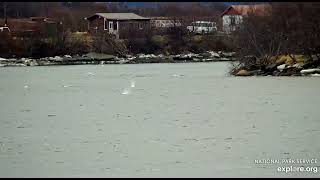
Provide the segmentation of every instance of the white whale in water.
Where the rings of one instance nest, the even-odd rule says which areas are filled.
[[[131,90],[126,88],[126,89],[123,90],[121,94],[126,95],[130,94],[131,92]]]
[[[130,86],[129,87],[124,89],[121,94],[126,95],[131,94],[131,89],[135,87],[136,85],[135,86],[135,81],[133,80],[130,81]]]
[[[172,77],[183,77],[185,75],[173,74]]]
[[[135,81],[131,81],[131,86],[132,88],[135,87]]]
[[[95,74],[91,72],[88,72],[87,75],[90,76],[94,76]]]

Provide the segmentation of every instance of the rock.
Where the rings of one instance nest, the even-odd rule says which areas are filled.
[[[260,70],[255,70],[248,72],[252,75],[259,76],[259,75],[263,75],[265,73],[263,71],[259,69]]]
[[[279,76],[280,72],[277,70],[276,70],[272,72],[272,75],[275,76]]]
[[[18,63],[14,64],[8,64],[5,66],[10,67],[24,67],[28,65],[26,65],[21,63]]]
[[[190,54],[186,55],[187,54],[182,55],[178,54],[179,55],[176,55],[172,58],[175,60],[193,60],[193,59]]]
[[[214,61],[214,59],[210,58],[206,58],[202,59],[203,62],[207,62]],[[198,60],[199,61],[201,59],[196,58],[193,60]]]
[[[64,58],[72,58],[72,56],[68,55],[64,55]]]
[[[306,63],[303,65],[303,69],[305,69],[316,68],[320,66],[320,60],[316,60],[314,61],[310,61]]]
[[[311,74],[320,73],[320,69],[319,68],[316,68],[312,69],[304,69],[299,72],[304,75],[309,74]]]
[[[6,61],[8,59],[2,58],[0,56],[0,61]]]
[[[297,68],[301,68],[302,69],[303,68],[303,64],[301,63],[297,63],[291,66],[292,67]]]
[[[232,61],[230,60],[232,59],[228,58],[223,57],[225,58],[220,58],[219,61]]]
[[[279,75],[282,76],[299,76],[301,75],[300,72],[301,69],[293,67],[288,67],[281,72],[280,73]]]
[[[266,71],[272,72],[277,69],[277,65],[275,64],[269,64],[271,65],[267,65],[265,68]]]
[[[209,53],[211,57],[220,58],[220,55],[216,52],[212,51],[208,51],[208,53]]]
[[[207,52],[203,53],[200,54],[200,55],[205,58],[207,58],[211,57],[211,53]]]
[[[21,60],[25,65],[30,66],[37,66],[38,64],[36,60],[32,59],[25,58],[21,58]]]
[[[59,56],[54,56],[56,57],[49,57],[49,60],[56,61],[62,61],[63,59],[63,58]]]
[[[138,56],[136,57],[141,58],[146,58],[146,55],[144,54],[138,54]]]
[[[315,74],[311,74],[311,76],[318,77],[320,77],[320,74],[316,73]]]
[[[82,56],[85,57],[98,60],[111,60],[115,58],[115,56],[107,54],[97,53],[92,52],[88,53]]]
[[[227,57],[233,57],[235,53],[236,52],[222,52],[218,54],[222,55],[220,56]]]
[[[277,69],[281,72],[286,68],[286,64],[282,64],[282,65],[277,66]]]
[[[236,75],[237,76],[250,76],[251,74],[249,71],[245,70],[241,70],[237,72]]]

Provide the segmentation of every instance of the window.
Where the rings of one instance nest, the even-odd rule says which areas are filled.
[[[109,23],[109,29],[112,29],[113,25],[113,22],[111,20]]]
[[[230,25],[234,25],[232,26],[236,25],[235,20],[235,16],[230,16]]]
[[[104,22],[104,30],[107,30],[108,28],[108,24],[106,20]]]
[[[116,30],[117,30],[117,22],[114,22],[113,25],[113,29]]]
[[[140,29],[142,29],[142,23],[138,23],[139,30]]]

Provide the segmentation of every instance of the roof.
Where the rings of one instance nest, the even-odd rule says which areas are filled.
[[[158,16],[156,17],[150,17],[150,19],[155,20],[168,20],[177,19],[174,17],[168,17],[162,16]]]
[[[150,20],[150,18],[146,18],[133,13],[97,13],[92,16],[87,18],[88,19],[90,19],[88,20],[95,18],[93,17],[99,16],[107,19],[120,20]]]
[[[221,16],[226,15],[239,15],[246,16],[250,13],[254,13],[258,15],[264,15],[268,14],[268,10],[272,7],[270,5],[266,4],[258,4],[256,5],[233,5],[228,7],[221,15]]]
[[[54,23],[56,22],[50,21],[46,21],[43,23],[39,23],[39,21],[32,21],[31,18],[18,18],[20,19],[12,18],[8,18],[7,22],[7,26],[9,27],[11,31],[15,32],[16,31],[36,31],[40,31],[44,26],[44,24],[50,23]],[[5,20],[6,19],[0,19],[0,25],[4,24]]]
[[[194,23],[214,23],[216,22],[210,21],[194,21]]]

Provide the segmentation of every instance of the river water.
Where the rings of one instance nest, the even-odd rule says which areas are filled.
[[[227,75],[229,64],[225,62],[210,63],[160,64],[103,65],[58,66],[38,67],[9,67],[0,69],[0,177],[320,177],[320,149],[320,79],[316,77],[233,77]],[[303,165],[318,168],[317,172],[278,172],[276,168],[286,166],[298,166],[298,164],[258,163],[254,160],[269,159],[289,159],[316,159],[317,163]]]

